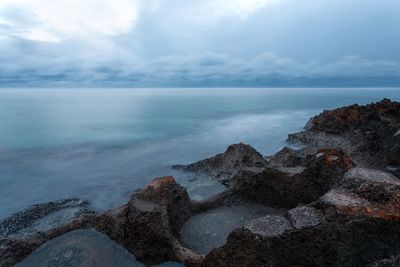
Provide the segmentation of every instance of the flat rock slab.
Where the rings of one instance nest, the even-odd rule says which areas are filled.
[[[322,223],[323,219],[323,216],[321,212],[313,208],[309,207],[301,206],[303,207],[298,207],[293,209],[288,212],[289,218],[294,228],[298,229],[302,229],[316,226]]]
[[[333,189],[325,194],[325,195],[321,197],[321,201],[326,204],[331,205],[337,207],[351,207],[362,206],[366,206],[370,205],[370,202],[351,193],[343,190]]]
[[[88,208],[89,203],[85,201],[77,199],[67,199],[34,205],[26,209],[0,221],[0,238],[18,237],[21,238],[35,234],[39,232],[43,232],[70,223],[74,220],[88,214],[93,214],[95,213]]]
[[[292,229],[291,223],[285,218],[283,216],[275,215],[269,215],[264,217],[256,219],[252,221],[245,226],[245,228],[251,231],[252,233],[266,237],[272,237],[281,235],[286,231]]]
[[[111,240],[105,235],[98,232],[92,229],[87,230],[77,230],[58,237],[46,243],[33,252],[30,256],[15,266],[22,267],[55,267],[59,266],[68,267],[78,267],[82,266],[89,267],[89,266],[98,267],[115,266],[144,267],[144,265],[136,261],[135,257],[130,254],[124,249]]]
[[[400,186],[400,179],[396,178],[394,175],[378,170],[377,170],[362,168],[356,167],[358,168],[353,168],[348,171],[343,178],[348,179],[359,179],[365,181],[388,184],[399,186]]]
[[[283,211],[260,205],[248,204],[247,205],[217,208],[204,213],[198,214],[189,219],[184,225],[181,231],[181,241],[187,246],[197,252],[202,254],[206,254],[214,248],[224,245],[230,232],[237,228],[241,227],[253,220],[269,214],[282,214]]]

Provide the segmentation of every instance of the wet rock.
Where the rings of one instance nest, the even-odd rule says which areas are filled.
[[[287,230],[283,234],[271,237],[267,237],[255,234],[246,229],[237,229],[230,234],[225,245],[210,252],[201,266],[316,266],[366,266],[387,255],[397,255],[400,245],[397,239],[400,233],[400,225],[392,222],[367,218],[360,220],[347,220],[343,218],[338,218],[340,222],[336,221],[328,222],[315,227],[300,229]]]
[[[89,203],[85,201],[77,199],[67,199],[34,205],[23,211],[17,213],[0,221],[0,238],[3,239],[17,236],[21,238],[41,232],[53,229],[59,226],[65,225],[87,214],[94,214],[94,212],[89,209]]]
[[[349,216],[356,217],[363,217],[376,218],[384,220],[400,222],[400,192],[399,179],[387,173],[379,171],[359,168],[355,168],[346,173],[344,176],[343,182],[323,196],[320,200],[321,203],[331,206],[335,209],[335,212]]]
[[[136,261],[135,257],[111,240],[105,235],[98,232],[92,229],[87,230],[76,230],[58,237],[46,243],[36,250],[28,257],[26,259],[15,266],[22,267],[36,267],[71,266],[81,267],[98,266],[120,266],[143,267],[146,266]]]
[[[303,162],[303,158],[300,151],[297,151],[288,147],[284,147],[284,148],[272,156],[266,157],[268,167],[293,167],[301,165]]]
[[[269,214],[282,214],[283,211],[256,204],[247,203],[239,206],[221,207],[197,214],[189,219],[184,225],[181,231],[181,239],[184,244],[195,251],[202,254],[206,254],[214,248],[221,246],[226,243],[226,239],[230,232],[237,228],[245,225],[251,221]]]
[[[128,204],[100,215],[96,220],[95,226],[97,230],[106,234],[111,238],[121,244],[139,259],[152,264],[161,262],[177,258],[176,250],[181,250],[179,242],[176,242],[180,229],[185,221],[191,216],[191,203],[189,198],[185,189],[176,183],[173,177],[163,177],[154,179],[152,183],[143,190],[133,195]]]
[[[189,172],[198,173],[204,175],[210,176],[227,186],[232,184],[234,178],[238,171],[247,168],[263,168],[265,165],[265,161],[262,155],[249,145],[241,143],[240,144],[230,145],[226,151],[211,158],[199,161],[185,166],[179,165],[174,166],[174,168],[183,170]]]
[[[308,155],[305,159],[306,163],[305,168],[301,173],[289,173],[280,171],[279,169],[267,168],[262,173],[256,173],[249,171],[243,171],[238,174],[232,187],[229,193],[269,206],[281,208],[293,208],[301,204],[305,204],[316,200],[332,188],[334,184],[341,180],[342,175],[354,165],[351,160],[343,151],[336,149],[324,149],[316,151],[314,154]]]
[[[245,226],[245,228],[249,230],[253,233],[265,237],[273,237],[281,235],[286,231],[292,229],[291,223],[285,218],[282,216],[275,216],[269,215],[252,221]]]
[[[350,106],[323,112],[319,115],[313,118],[305,131],[295,134],[289,135],[289,141],[302,143],[310,146],[319,147],[324,146],[339,147],[351,155],[357,164],[364,167],[384,169],[388,166],[400,166],[400,139],[398,133],[400,126],[400,103],[385,99],[376,103],[363,106],[355,105]]]
[[[81,228],[86,228],[91,227],[95,214],[87,208],[88,203],[77,199],[69,199],[35,205],[24,211],[15,214],[1,221],[0,258],[0,266],[11,266],[20,261],[45,242],[70,231]]]
[[[302,206],[291,210],[288,212],[289,218],[294,228],[299,229],[300,229],[317,226],[322,223],[324,218],[322,213],[319,211],[311,207]]]

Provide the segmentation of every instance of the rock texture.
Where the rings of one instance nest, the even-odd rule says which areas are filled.
[[[187,165],[177,165],[173,167],[179,169],[189,172],[192,172],[210,176],[223,184],[228,186],[233,183],[233,180],[238,171],[245,169],[255,169],[264,167],[265,163],[265,160],[262,155],[253,148],[247,144],[239,143],[228,147],[226,151],[211,158],[203,160]]]
[[[99,215],[94,214],[84,208],[84,202],[70,200],[39,205],[0,222],[0,266],[10,266],[20,261],[45,242],[63,234],[77,229],[94,228],[118,243],[143,262],[150,265],[170,260],[182,261],[188,266],[391,266],[398,266],[400,251],[400,181],[396,176],[400,170],[399,149],[400,104],[386,99],[380,102],[364,106],[355,105],[330,111],[325,111],[307,124],[305,131],[290,136],[290,140],[308,145],[300,150],[285,148],[276,154],[265,158],[248,145],[240,144],[230,146],[227,151],[214,157],[185,166],[174,166],[183,170],[211,176],[228,186],[227,190],[207,200],[196,202],[191,201],[185,189],[169,176],[154,179],[146,188],[134,194],[127,204]],[[201,255],[186,247],[180,242],[182,229],[191,224],[195,218],[212,215],[215,210],[230,210],[233,206],[242,207],[251,204],[272,207],[280,210],[279,214],[264,214],[244,220],[234,216],[232,222],[240,221],[235,230],[230,232],[225,243]]]
[[[15,265],[18,267],[45,267],[64,266],[87,267],[104,267],[115,266],[138,267],[144,267],[146,266],[136,261],[135,257],[104,235],[99,233],[92,229],[86,230],[76,230],[58,237],[48,242],[35,251],[27,258],[19,264]]]
[[[271,168],[267,168],[261,173],[256,173],[246,170],[239,173],[236,178],[231,190],[232,194],[240,195],[247,199],[263,204],[280,208],[291,208],[316,200],[330,189],[333,185],[339,181],[344,173],[353,166],[353,162],[343,151],[336,149],[322,149],[313,154],[308,155],[305,159],[305,169],[301,172],[296,174],[286,173],[280,170]]]
[[[382,101],[364,106],[354,105],[324,112],[317,116],[311,119],[305,131],[295,134],[289,135],[289,140],[295,142],[299,142],[310,146],[319,147],[323,146],[340,147],[353,157],[356,163],[361,166],[388,170],[393,172],[397,175],[399,174],[400,158],[400,136],[398,133],[400,129],[400,103],[384,99]]]
[[[182,260],[183,257],[197,262],[199,256],[187,249],[183,248],[177,240],[179,231],[183,224],[192,214],[191,209],[192,205],[185,189],[176,183],[173,177],[163,177],[155,179],[146,189],[133,195],[128,204],[116,209],[101,215],[96,219],[95,226],[97,230],[106,234],[112,239],[115,240],[138,258],[138,259],[151,264],[158,263],[168,260]]]
[[[53,238],[75,229],[90,227],[92,218],[96,215],[88,207],[88,203],[84,201],[76,199],[66,199],[32,206],[25,210],[17,213],[1,221],[0,222],[0,266],[11,266],[18,262],[28,255],[34,250],[47,241]]]

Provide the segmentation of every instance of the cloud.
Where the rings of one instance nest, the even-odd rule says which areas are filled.
[[[398,51],[400,36],[397,26],[400,22],[400,1],[388,0],[384,3],[371,0],[306,0],[300,1],[276,0],[104,0],[0,0],[0,86],[115,86],[308,86],[353,86],[400,85],[400,55]]]
[[[128,32],[134,25],[137,19],[137,5],[135,1],[127,0],[115,0],[111,1],[105,0],[54,0],[50,1],[44,0],[1,0],[0,5],[0,22],[10,28],[18,29],[18,32],[12,32],[22,38],[31,40],[47,42],[57,42],[66,39],[92,38],[98,36],[110,36],[117,35]]]
[[[273,4],[279,2],[279,0],[216,0],[211,2],[205,2],[209,4],[207,4],[204,10],[205,10],[207,14],[218,17],[228,15],[236,15],[242,18],[245,18],[250,15],[254,12],[268,5]]]
[[[7,59],[1,61],[0,67],[3,71],[0,75],[0,83],[4,86],[24,85],[29,86],[88,86],[121,87],[175,87],[186,86],[190,87],[215,86],[247,86],[251,87],[276,86],[350,86],[396,85],[400,84],[400,64],[389,61],[369,60],[355,56],[345,57],[337,61],[325,63],[316,61],[300,61],[292,58],[282,57],[272,53],[264,53],[252,58],[236,58],[223,54],[206,53],[193,55],[173,55],[161,57],[151,60],[146,60],[139,58],[127,58],[122,54],[120,58],[97,59],[92,59],[82,62],[79,58],[61,57],[45,61],[35,56],[29,57],[28,64],[23,64],[19,61],[15,64],[3,64],[11,61]]]

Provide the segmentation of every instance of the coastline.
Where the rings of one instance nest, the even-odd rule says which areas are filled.
[[[298,265],[302,266],[329,265],[334,266],[369,265],[380,266],[380,261],[394,261],[400,253],[400,179],[400,141],[400,104],[384,98],[381,102],[365,106],[354,105],[324,112],[310,120],[303,132],[289,135],[289,141],[302,144],[303,148],[297,150],[286,148],[271,156],[263,156],[248,145],[242,144],[232,145],[223,153],[211,158],[185,166],[173,166],[183,171],[208,175],[227,186],[227,190],[206,200],[197,202],[190,199],[185,189],[171,177],[157,178],[144,189],[133,194],[127,204],[104,213],[84,212],[75,213],[51,229],[40,229],[35,233],[24,231],[40,220],[51,220],[51,213],[65,209],[55,209],[48,213],[39,208],[34,215],[22,220],[17,229],[2,235],[0,252],[1,266],[9,266],[21,261],[42,244],[59,236],[77,229],[95,229],[121,245],[141,261],[148,264],[160,263],[172,260],[182,262],[188,266],[279,266]],[[217,208],[243,205],[253,203],[284,210],[283,215],[267,215],[250,221],[230,233],[225,244],[215,248],[205,255],[197,252],[181,242],[181,229],[190,218]],[[6,220],[15,220],[10,217],[0,223],[3,230]],[[21,214],[33,212],[31,208]]]

